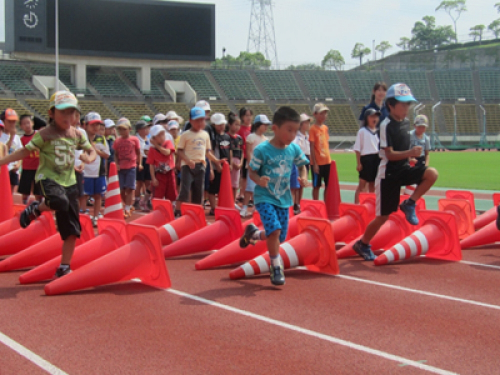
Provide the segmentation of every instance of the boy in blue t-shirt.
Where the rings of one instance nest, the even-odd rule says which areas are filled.
[[[290,178],[293,164],[298,165],[300,174],[299,181],[302,187],[307,185],[307,174],[305,166],[310,163],[299,146],[293,142],[299,129],[300,117],[296,111],[289,107],[281,107],[274,113],[272,129],[275,135],[271,141],[265,141],[256,147],[249,165],[249,176],[256,184],[254,195],[255,206],[259,214],[265,230],[261,231],[253,224],[248,225],[240,241],[240,246],[243,248],[260,240],[266,240],[271,260],[270,271],[271,282],[275,285],[284,285],[285,281],[283,264],[279,255],[280,243],[284,242],[288,231],[289,209],[293,204],[290,188]]]

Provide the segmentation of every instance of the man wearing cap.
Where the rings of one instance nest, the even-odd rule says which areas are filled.
[[[7,153],[10,154],[23,147],[20,138],[16,133],[16,124],[19,118],[15,110],[8,108],[0,115],[0,119],[4,122],[4,128],[2,133],[0,137],[0,141],[6,146]],[[21,165],[21,161],[8,164],[9,174],[12,193],[14,191],[15,187],[19,185],[19,176],[18,171]]]
[[[415,158],[420,156],[422,152],[422,147],[418,146],[411,147],[410,138],[410,123],[407,117],[411,103],[417,102],[407,84],[399,83],[390,87],[386,96],[386,105],[389,111],[389,116],[380,124],[380,156],[381,160],[375,184],[376,202],[376,218],[368,225],[362,238],[354,244],[353,249],[366,260],[374,260],[375,257],[371,249],[370,242],[380,228],[387,220],[390,214],[398,210],[398,206],[405,215],[408,222],[412,225],[418,225],[419,221],[415,211],[416,201],[431,188],[439,176],[435,169],[424,166],[410,167],[409,158]],[[414,192],[409,198],[400,204],[400,191],[402,186],[418,184]]]
[[[414,129],[410,133],[410,141],[411,147],[418,146],[422,147],[422,152],[420,156],[410,161],[410,163],[413,162],[417,166],[429,166],[429,153],[431,148],[430,143],[430,139],[425,133],[429,124],[427,116],[423,115],[419,115],[415,117],[414,124]]]

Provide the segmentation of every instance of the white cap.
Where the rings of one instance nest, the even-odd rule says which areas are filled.
[[[160,113],[156,115],[155,116],[153,120],[153,125],[155,125],[159,123],[160,121],[164,121],[168,119],[167,118],[164,114]]]
[[[166,132],[165,128],[161,125],[155,125],[151,128],[150,133],[151,137],[154,137],[158,135],[162,132]]]
[[[174,111],[170,111],[166,113],[166,118],[169,120],[176,120],[180,118],[180,116]]]
[[[174,120],[170,120],[167,124],[168,130],[177,129],[179,129],[179,124],[178,122]]]
[[[205,111],[211,111],[211,108],[208,102],[204,100],[200,100],[202,101],[198,101],[195,106],[196,107],[202,108]]]
[[[311,119],[307,114],[303,113],[300,116],[300,123],[307,121],[310,121]]]
[[[215,114],[211,116],[210,120],[212,124],[217,125],[223,125],[227,124],[227,122],[224,115],[221,113],[215,113]]]
[[[109,119],[105,119],[104,122],[106,130],[107,129],[111,128],[115,126],[116,126],[113,120]]]

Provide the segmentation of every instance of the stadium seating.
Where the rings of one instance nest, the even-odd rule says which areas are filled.
[[[471,105],[464,104],[455,106],[457,115],[457,134],[462,135],[478,135],[480,132],[477,113],[476,112],[476,105]],[[441,106],[445,120],[446,132],[452,134],[454,131],[454,126],[453,105],[446,105]]]
[[[221,103],[213,103],[211,102],[210,104],[211,108],[211,112],[212,114],[217,112],[220,113],[224,114],[227,118],[227,116],[231,110],[229,106],[227,104]]]
[[[310,116],[312,116],[312,112],[311,107],[307,104],[285,104],[288,106],[292,108],[300,114],[305,113]]]
[[[486,101],[498,100],[500,97],[500,71],[484,70],[480,70],[479,73],[480,85],[481,87],[482,99]]]
[[[134,97],[136,96],[129,86],[120,78],[117,74],[109,72],[101,72],[87,71],[87,77],[88,81],[102,96],[107,97]]]
[[[354,100],[358,101],[369,101],[371,97],[374,85],[379,81],[383,81],[382,76],[380,72],[358,71],[350,71],[344,73],[349,88],[352,94]]]
[[[270,100],[303,100],[304,96],[291,71],[261,71],[257,70],[255,73],[265,90]]]
[[[138,85],[138,71],[133,69],[123,69],[121,71],[126,78],[133,84],[136,89],[140,91],[145,97],[150,98],[164,98],[165,96],[163,92],[160,87],[160,85],[157,81],[156,84],[153,80],[153,69],[151,72],[151,89],[147,91],[141,90]],[[157,72],[159,71],[154,71]],[[163,81],[164,83],[164,78]]]
[[[111,102],[113,106],[120,115],[129,119],[132,125],[139,121],[142,116],[147,115],[153,117],[154,115],[153,111],[144,103],[138,102]]]
[[[50,101],[49,100],[33,99],[26,99],[26,103],[32,108],[35,110],[37,115],[47,121],[48,119],[48,113]]]
[[[33,115],[33,112],[29,110],[20,103],[15,99],[10,99],[0,98],[0,112],[8,108],[11,108],[15,110],[18,114],[19,115],[28,114]]]
[[[411,89],[415,97],[419,100],[431,100],[432,98],[429,85],[425,71],[389,71],[388,74],[391,82],[386,84],[392,84],[400,82],[406,83]]]
[[[473,86],[472,75],[470,71],[451,71],[448,70],[444,71],[435,71],[434,73],[435,81],[440,99],[443,100],[455,100],[462,98],[473,100],[475,98]]]
[[[259,114],[265,114],[272,121],[273,116],[273,112],[269,106],[270,105],[264,104],[252,104],[243,103],[239,104],[235,104],[238,111],[243,107],[245,107],[252,110],[253,114],[254,117]]]
[[[60,66],[59,72],[60,80],[70,91],[76,94],[83,94],[86,96],[94,96],[90,91],[89,89],[78,89],[72,84],[71,79],[71,68],[68,66]]]
[[[330,135],[355,135],[359,129],[359,124],[356,117],[354,115],[350,106],[351,105],[329,105],[330,111],[326,123],[328,126]]]
[[[486,121],[487,133],[500,134],[500,106],[497,104],[486,104],[484,106],[487,114],[486,117]],[[480,127],[481,132],[483,124],[481,122]]]
[[[335,100],[346,100],[347,98],[340,82],[337,72],[321,71],[300,71],[299,73],[309,93],[311,100],[319,101],[327,98],[331,98]]]
[[[226,95],[229,100],[259,100],[263,99],[249,73],[246,71],[218,70],[213,70],[211,73]]]
[[[204,72],[177,71],[167,71],[166,74],[170,80],[179,81],[187,81],[190,85],[196,92],[199,99],[203,99],[208,100],[212,97],[215,97],[216,99],[220,99],[220,95],[206,76]]]
[[[32,86],[28,83],[31,79],[31,73],[22,65],[16,64],[12,64],[0,63],[0,81],[11,91],[16,95],[34,95],[36,92]]]

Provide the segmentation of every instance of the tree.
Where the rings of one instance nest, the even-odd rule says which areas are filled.
[[[368,49],[370,48],[364,46],[363,44],[358,42],[359,43],[356,43],[351,53],[351,57],[354,58],[359,58],[360,60],[360,65],[362,65],[362,60],[365,55],[369,55],[371,53],[371,49]]]
[[[345,62],[344,58],[338,50],[335,50],[331,49],[333,50],[328,51],[321,63],[321,66],[325,69],[330,69],[341,70]]]
[[[440,4],[436,9],[436,11],[443,9],[449,15],[452,20],[454,24],[455,38],[455,42],[458,42],[457,37],[458,36],[457,31],[457,22],[461,15],[461,13],[467,11],[466,5],[466,0],[443,0]]]
[[[375,47],[376,50],[380,52],[381,52],[382,56],[382,60],[384,58],[385,52],[393,47],[388,41],[382,41],[380,44]]]
[[[285,69],[290,70],[322,70],[324,69],[320,66],[314,63],[308,63],[304,64],[300,64],[296,66],[295,65],[291,65]]]
[[[400,40],[400,42],[396,44],[399,47],[405,51],[410,49],[410,39],[406,37],[401,37]]]
[[[496,36],[494,37],[498,39],[500,35],[500,19],[496,19],[498,20],[494,20],[488,27],[488,29]],[[500,3],[499,4],[500,6]]]
[[[229,55],[229,54],[223,58],[217,60],[211,65],[214,67],[237,68],[241,69],[243,67],[250,67],[258,69],[268,69],[271,65],[271,61],[266,59],[264,55],[259,52],[255,53],[245,52],[240,52],[240,56],[236,57]]]
[[[412,34],[413,36],[410,42],[411,49],[421,50],[426,49],[433,49],[449,43],[456,38],[451,26],[436,26],[435,21],[435,17],[431,16],[425,16],[422,20],[416,22],[412,30]]]
[[[500,13],[500,3],[497,3],[493,6],[498,10],[496,11]]]
[[[470,28],[470,30],[471,32],[468,34],[474,38],[474,41],[476,41],[476,38],[479,38],[480,43],[481,42],[484,29],[486,28],[485,25],[477,25],[475,26]]]

